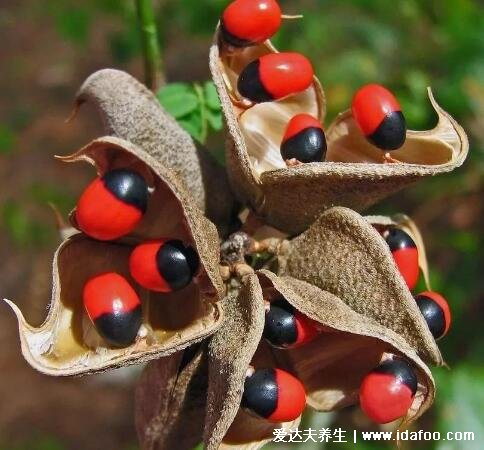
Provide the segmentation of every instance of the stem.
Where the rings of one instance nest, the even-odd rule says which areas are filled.
[[[163,72],[162,62],[154,11],[153,9],[152,0],[135,0],[137,10],[138,20],[140,28],[142,45],[144,58],[145,76],[145,82],[148,88],[155,92],[165,83]]]
[[[206,107],[204,94],[203,89],[197,82],[194,86],[195,91],[198,98],[200,107],[201,123],[201,127],[200,142],[205,143],[207,138],[208,132],[208,120],[206,116],[207,112],[206,111]]]

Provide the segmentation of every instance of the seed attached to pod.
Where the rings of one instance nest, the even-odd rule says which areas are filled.
[[[83,294],[83,301],[86,312],[100,335],[113,347],[127,347],[134,342],[142,322],[142,313],[141,302],[138,296],[126,279],[117,273],[112,272],[98,275],[88,280],[84,287]]]
[[[327,147],[325,136],[321,123],[315,118],[308,114],[298,114],[291,119],[288,124],[283,138],[280,150],[284,160],[289,160],[294,159],[302,163],[319,162],[323,160],[325,156]]]
[[[282,13],[278,2],[274,0],[235,0],[224,10],[221,20],[221,30],[223,41],[234,47],[241,48],[259,44],[270,38],[279,30],[282,19],[281,17]]]
[[[316,323],[309,318],[298,311],[283,298],[271,302],[265,316],[265,323],[263,335],[270,345],[279,348],[292,348],[300,346],[310,341],[316,337],[319,332]]]
[[[377,84],[368,84],[359,89],[353,97],[352,106],[352,113],[355,120],[361,130],[368,140],[377,147],[383,150],[394,150],[399,148],[404,144],[406,137],[406,122],[400,106],[397,100],[392,93],[382,86]]]
[[[415,373],[411,366],[406,362],[400,359],[388,360],[382,363],[364,378],[360,388],[360,405],[365,414],[372,420],[377,423],[382,424],[389,423],[406,415],[413,402],[414,397],[417,389],[417,378]]]
[[[255,103],[260,103],[278,100],[305,90],[313,83],[313,69],[311,64],[307,58],[300,54],[296,53],[271,53],[263,56],[253,61],[247,65],[240,75],[238,81],[238,90],[241,95]]]
[[[431,332],[435,339],[439,339],[445,336],[450,328],[451,320],[451,312],[448,303],[443,296],[435,292],[427,291],[419,294],[415,297],[418,306]]]
[[[162,240],[150,241],[139,245],[133,250],[130,256],[129,265],[131,274],[136,281],[143,287],[149,290],[166,293],[175,291],[186,287],[192,280],[194,275],[198,269],[199,263],[198,255],[192,247],[184,245],[182,241],[178,240]]]
[[[141,220],[147,208],[148,198],[148,189],[145,181],[138,173],[124,169],[117,169],[108,172],[103,176],[94,180],[85,190],[79,200],[76,211],[76,220],[80,229],[90,237],[101,240],[110,240],[119,238],[131,232]]]
[[[245,379],[244,390],[241,406],[250,412],[271,422],[276,423],[292,421],[299,417],[302,413],[306,404],[306,395],[305,390],[301,382],[296,378],[283,370],[271,368],[265,368],[256,370]]]
[[[418,281],[419,275],[419,263],[417,246],[411,237],[404,231],[396,227],[391,227],[383,232],[383,236],[389,246],[396,264],[409,289],[414,289]]]

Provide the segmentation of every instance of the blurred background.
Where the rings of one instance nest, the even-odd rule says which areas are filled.
[[[413,217],[421,228],[427,246],[433,288],[447,296],[453,311],[453,324],[450,334],[439,344],[451,370],[433,369],[438,385],[437,402],[415,429],[475,432],[476,442],[404,443],[403,447],[442,450],[481,449],[484,442],[484,333],[483,263],[484,81],[484,6],[480,0],[301,0],[280,2],[286,14],[305,13],[304,20],[286,22],[274,41],[279,48],[303,52],[311,58],[327,94],[330,119],[349,106],[353,91],[368,81],[386,84],[398,95],[411,129],[429,129],[437,122],[426,96],[426,86],[432,86],[438,102],[465,127],[471,142],[468,160],[460,170],[419,184],[373,208],[372,213],[390,214],[403,212]],[[72,152],[103,132],[96,116],[82,110],[74,122],[66,124],[77,88],[92,71],[107,67],[122,68],[142,80],[144,71],[133,0],[0,0],[0,24],[0,297],[10,298],[20,306],[29,322],[38,326],[45,317],[51,289],[51,258],[58,242],[54,217],[47,203],[54,203],[64,215],[73,207],[80,192],[93,175],[87,167],[63,165],[52,156]],[[0,306],[0,450],[133,450],[137,448],[132,416],[134,375],[123,371],[86,378],[56,379],[38,374],[26,364],[20,354],[16,321],[5,305]],[[207,53],[217,19],[228,1],[222,0],[155,0],[165,72],[169,85],[159,93],[160,100],[194,136],[206,143],[222,159],[221,115],[209,79]],[[338,415],[306,415],[304,426],[318,429],[330,425],[350,428],[367,426],[357,410],[348,410]],[[297,448],[346,449],[345,443],[301,445]],[[391,448],[375,442],[357,448],[372,450]],[[292,448],[288,443],[277,448]]]

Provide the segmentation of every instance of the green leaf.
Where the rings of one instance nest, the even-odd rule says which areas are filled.
[[[178,122],[192,137],[201,142],[202,140],[202,128],[203,130],[202,118],[199,110],[195,110],[189,115],[178,120]]]
[[[204,85],[204,95],[206,103],[208,107],[209,108],[214,111],[220,111],[221,107],[217,92],[214,83],[211,81],[207,81]]]
[[[173,116],[178,119],[183,117],[191,113],[199,108],[199,100],[192,86],[184,83],[172,83],[165,86],[159,90],[157,95],[160,102],[165,109]]]
[[[0,154],[5,154],[10,153],[13,149],[15,142],[15,135],[11,129],[7,125],[0,124]]]
[[[208,122],[213,130],[218,131],[222,130],[223,124],[222,115],[221,111],[213,111],[209,109],[207,109],[206,113],[206,117]]]

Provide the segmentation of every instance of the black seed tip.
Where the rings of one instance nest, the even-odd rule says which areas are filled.
[[[324,159],[327,148],[326,138],[324,132],[320,128],[310,127],[305,129],[283,142],[281,146],[281,154],[284,160],[288,160],[294,158],[303,163],[320,162]]]
[[[444,313],[441,307],[433,300],[423,295],[420,295],[415,298],[418,306],[428,326],[430,331],[436,340],[437,339],[443,336],[446,328],[445,317]]]
[[[242,408],[246,409],[256,414],[261,417],[266,418],[270,417],[277,407],[278,393],[275,371],[274,369],[257,369],[252,375],[246,378],[244,385],[244,391],[241,404]]]
[[[98,332],[109,345],[120,348],[126,347],[134,343],[135,340],[140,327],[142,323],[142,311],[141,305],[130,311],[103,314],[93,321]]]
[[[368,138],[374,145],[383,150],[395,150],[403,146],[406,138],[406,122],[403,113],[400,111],[394,111],[386,116],[379,126]]]
[[[137,208],[143,213],[146,212],[148,200],[148,191],[146,183],[142,176],[135,172],[124,169],[115,169],[106,173],[102,178],[107,189],[120,200]]]
[[[281,348],[285,348],[296,342],[298,337],[294,308],[284,299],[281,299],[271,302],[269,311],[266,312],[264,329],[263,334],[264,338],[273,346]]]
[[[413,396],[416,394],[418,382],[417,377],[413,369],[410,364],[405,361],[401,359],[394,359],[392,360],[387,360],[381,363],[373,372],[392,375],[396,377],[399,381],[407,386],[411,391]]]
[[[199,263],[199,257],[193,248],[189,246],[185,246],[181,240],[171,240],[162,245],[158,251],[156,256],[157,266],[161,276],[164,278],[173,290],[179,290],[190,284],[194,275],[198,269]]]
[[[399,228],[395,227],[390,227],[385,231],[384,236],[386,241],[389,246],[391,251],[395,251],[400,249],[411,248],[417,248],[415,243],[408,233]]]
[[[238,92],[244,97],[254,102],[259,103],[268,102],[274,100],[273,96],[266,90],[261,81],[259,72],[260,62],[258,59],[248,64],[241,73],[238,80]]]
[[[242,48],[252,46],[256,44],[248,40],[240,38],[234,35],[228,31],[224,23],[223,19],[221,19],[220,24],[220,29],[223,41],[228,44],[234,47],[238,48]]]

